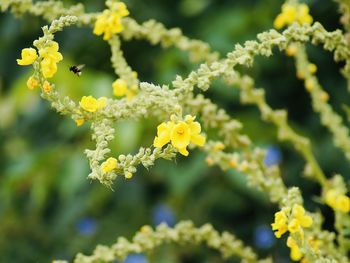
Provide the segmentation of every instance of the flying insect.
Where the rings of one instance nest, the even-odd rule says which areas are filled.
[[[82,68],[86,65],[83,64],[81,65],[74,65],[69,68],[70,72],[71,71],[78,76],[81,76],[82,72]]]

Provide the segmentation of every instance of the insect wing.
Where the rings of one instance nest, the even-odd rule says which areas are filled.
[[[75,67],[79,70],[78,71],[82,70],[85,66],[85,64],[82,64]]]

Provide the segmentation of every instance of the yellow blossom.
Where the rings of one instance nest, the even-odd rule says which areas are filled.
[[[33,48],[24,48],[26,49],[22,49],[21,54],[21,59],[17,59],[17,64],[20,65],[24,66],[25,65],[29,65],[33,64],[33,62],[38,58],[36,50]]]
[[[112,8],[113,10],[106,9],[99,15],[97,17],[94,27],[93,33],[97,35],[104,35],[103,38],[104,40],[108,40],[115,34],[120,33],[123,29],[122,23],[121,22],[121,18],[126,16],[129,15],[129,11],[127,9],[125,4],[121,2],[120,2],[113,4]]]
[[[290,256],[293,261],[299,261],[302,257],[303,255],[299,247],[294,239],[290,236],[289,236],[287,240],[287,246],[291,249]]]
[[[280,238],[283,234],[287,232],[287,217],[284,211],[280,211],[275,213],[275,218],[274,223],[271,224],[272,228],[272,230],[278,230],[274,233],[277,238]]]
[[[336,209],[344,213],[349,213],[350,209],[350,198],[345,195],[341,195],[337,197],[336,202]]]
[[[42,73],[45,78],[49,78],[53,77],[53,76],[57,71],[57,63],[50,59],[45,59],[41,61],[40,66],[41,64]]]
[[[116,169],[118,165],[117,163],[117,159],[116,159],[112,157],[111,157],[106,160],[106,161],[102,163],[101,168],[101,169],[104,174],[107,173],[108,173]]]
[[[307,24],[311,24],[313,20],[309,13],[309,9],[307,5],[305,4],[283,4],[281,13],[277,15],[276,19],[274,21],[274,27],[278,29],[280,29],[287,25],[290,25],[295,22],[302,24],[306,23]]]
[[[205,137],[200,134],[201,130],[201,126],[198,122],[194,122],[195,117],[188,115],[185,117],[185,121],[174,122],[172,121],[165,123],[160,124],[157,128],[157,135],[155,138],[153,143],[154,147],[161,148],[167,143],[171,142],[174,147],[184,156],[188,156],[187,146],[191,143],[195,144],[199,146],[203,146],[205,142]]]
[[[311,226],[313,222],[313,220],[311,216],[305,215],[305,210],[301,205],[295,204],[294,205],[292,210],[292,214],[295,219],[299,221],[298,222],[301,226],[306,228]]]
[[[27,84],[26,82],[28,89],[32,90],[37,87],[38,87],[39,83],[36,77],[32,76],[27,80]]]
[[[105,107],[107,98],[103,97],[96,99],[94,97],[90,96],[83,96],[83,97],[80,102],[80,107],[89,112],[94,112]]]
[[[157,148],[161,148],[166,144],[170,142],[170,136],[172,128],[174,125],[174,123],[172,122],[168,122],[166,123],[161,123],[157,128],[157,136],[155,137],[153,145]]]
[[[185,156],[188,156],[187,146],[188,146],[191,140],[191,131],[189,125],[185,122],[182,121],[176,124],[175,124],[171,131],[170,137],[172,145],[176,148],[177,148],[180,153]]]
[[[295,233],[302,230],[300,226],[300,224],[298,220],[296,219],[292,219],[290,223],[288,225],[288,231],[292,233]]]
[[[298,7],[298,22],[301,24],[311,24],[313,22],[313,18],[312,17],[309,13],[309,7],[305,4],[299,4]]]
[[[328,190],[325,195],[325,200],[327,204],[335,210],[345,213],[348,213],[350,210],[350,198],[347,196],[343,194],[339,193],[334,189],[330,189],[332,190]]]
[[[43,91],[46,93],[48,93],[52,91],[52,87],[50,83],[47,81],[45,81],[43,85]]]
[[[123,96],[127,94],[128,89],[126,81],[125,81],[122,79],[117,79],[117,80],[113,82],[112,86],[114,95],[117,96]]]
[[[58,53],[59,47],[58,42],[52,41],[43,48],[39,50],[39,54],[42,59],[40,63],[42,72],[44,77],[47,78],[51,78],[57,71],[57,63],[63,59],[62,55],[59,51]]]
[[[61,61],[63,58],[62,54],[59,51],[58,53],[59,48],[59,44],[58,43],[54,41],[50,41],[45,47],[39,50],[39,54],[41,58],[46,59],[53,60],[51,61],[57,62]]]
[[[76,119],[75,122],[77,126],[80,126],[84,124],[85,120],[81,118],[80,119]]]

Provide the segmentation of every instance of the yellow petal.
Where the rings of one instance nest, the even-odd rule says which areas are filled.
[[[177,150],[181,153],[179,154],[181,154],[185,156],[188,156],[189,154],[189,153],[186,148],[182,148]]]
[[[90,96],[83,96],[80,102],[79,101],[80,107],[89,112],[95,112],[98,108],[98,103],[96,99],[94,97]]]
[[[33,48],[24,48],[26,49],[22,49],[21,55],[21,59],[17,59],[18,66],[19,65],[28,65],[33,64],[33,63],[37,58],[38,57],[35,49]]]
[[[306,228],[311,226],[313,222],[313,220],[311,216],[304,216],[303,216],[301,221],[300,219],[300,223],[302,227],[306,227]]]
[[[52,60],[48,58],[46,58],[42,60],[40,64],[41,66],[42,73],[45,78],[49,78],[53,77],[53,76],[57,71],[57,67],[56,63]]]
[[[117,79],[117,80],[113,82],[112,86],[114,95],[117,96],[122,96],[126,95],[127,91],[127,82],[122,79]]]
[[[178,149],[182,149],[187,147],[189,144],[191,139],[190,130],[188,124],[184,122],[179,122],[179,123],[175,125],[172,129],[171,134],[171,141],[174,147]]]
[[[189,124],[189,127],[191,131],[191,134],[199,134],[201,131],[201,125],[197,122],[193,122]]]
[[[203,146],[204,146],[206,139],[203,135],[197,134],[199,135],[192,135],[191,137],[191,141],[192,143],[202,147]]]
[[[335,208],[340,211],[344,213],[348,213],[350,210],[350,198],[345,195],[341,195],[337,197],[335,205]]]
[[[83,119],[76,119],[75,122],[78,127],[84,124],[85,120]]]

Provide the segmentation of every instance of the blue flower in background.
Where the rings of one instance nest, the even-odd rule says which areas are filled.
[[[80,234],[84,236],[88,236],[92,235],[96,232],[97,228],[97,223],[95,219],[86,217],[87,218],[83,218],[77,223],[76,228]]]
[[[156,226],[162,223],[166,223],[169,226],[174,226],[175,222],[175,217],[173,212],[171,208],[167,205],[163,204],[158,204],[160,205],[155,206],[152,213],[153,218],[153,222]]]
[[[266,249],[271,247],[275,242],[275,238],[273,232],[269,226],[265,225],[260,225],[262,226],[258,226],[255,230],[254,237],[254,242],[256,247],[262,249]]]
[[[270,166],[277,165],[281,162],[282,156],[281,150],[276,146],[268,146],[266,150],[266,155],[264,160],[264,164],[267,166]]]
[[[124,262],[125,263],[146,263],[148,262],[146,257],[142,254],[132,254],[128,255]]]

